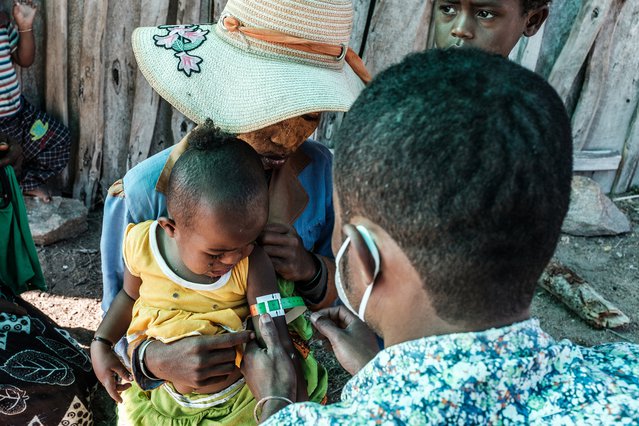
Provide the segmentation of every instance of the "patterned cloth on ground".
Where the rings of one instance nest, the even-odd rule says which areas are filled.
[[[0,306],[0,425],[40,425],[44,426],[71,425],[92,425],[93,417],[89,403],[89,396],[97,384],[88,355],[67,331],[59,327],[41,312],[25,301],[0,287],[0,301],[14,302],[26,310],[25,315],[8,312]]]

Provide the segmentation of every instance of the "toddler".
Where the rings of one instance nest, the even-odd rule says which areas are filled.
[[[190,336],[236,332],[246,329],[245,320],[252,314],[256,320],[261,313],[271,313],[289,355],[295,362],[298,377],[302,377],[302,359],[298,356],[287,330],[284,309],[304,305],[299,297],[280,298],[274,270],[269,257],[255,242],[268,220],[268,188],[260,158],[249,145],[214,128],[210,120],[192,132],[188,148],[175,164],[170,176],[167,200],[168,216],[128,226],[124,236],[123,255],[126,266],[124,285],[98,329],[91,347],[91,358],[96,375],[114,400],[125,403],[118,410],[126,410],[126,418],[139,424],[204,424],[208,421],[226,424],[245,424],[252,421],[253,398],[238,369],[220,383],[197,389],[185,388],[167,383],[149,392],[144,392],[134,383],[118,383],[116,375],[127,380],[133,379],[112,349],[113,344],[126,332],[130,355],[137,354],[141,361],[142,373],[153,380],[143,363],[145,345],[155,339],[168,343]],[[237,347],[236,365],[241,361],[241,349]]]

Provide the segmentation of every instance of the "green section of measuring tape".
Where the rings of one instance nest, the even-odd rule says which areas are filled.
[[[293,296],[291,297],[283,298],[279,300],[277,299],[271,300],[267,302],[261,302],[256,305],[256,309],[258,314],[263,314],[281,309],[285,310],[300,306],[306,306],[302,298],[298,296]]]

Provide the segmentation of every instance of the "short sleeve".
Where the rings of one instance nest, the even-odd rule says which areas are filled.
[[[140,256],[144,256],[144,248],[147,244],[150,225],[154,221],[148,221],[138,224],[129,224],[126,228],[124,235],[123,246],[123,257],[125,265],[131,274],[136,277],[140,277],[140,273],[136,265],[140,264]]]
[[[7,34],[9,42],[10,50],[11,53],[14,53],[17,48],[18,43],[19,39],[19,34],[16,28],[15,24],[12,23],[8,25],[8,34]]]

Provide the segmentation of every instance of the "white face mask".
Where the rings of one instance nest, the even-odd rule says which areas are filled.
[[[352,313],[356,315],[365,323],[365,310],[376,278],[379,272],[381,262],[379,252],[369,231],[363,225],[357,225],[356,228],[359,232],[364,240],[375,262],[375,269],[371,283],[369,283],[363,295],[358,312],[356,312],[347,297],[341,281],[340,266],[340,262],[350,242],[350,237],[347,237],[336,255],[336,265],[335,282],[338,295],[344,304]]]

